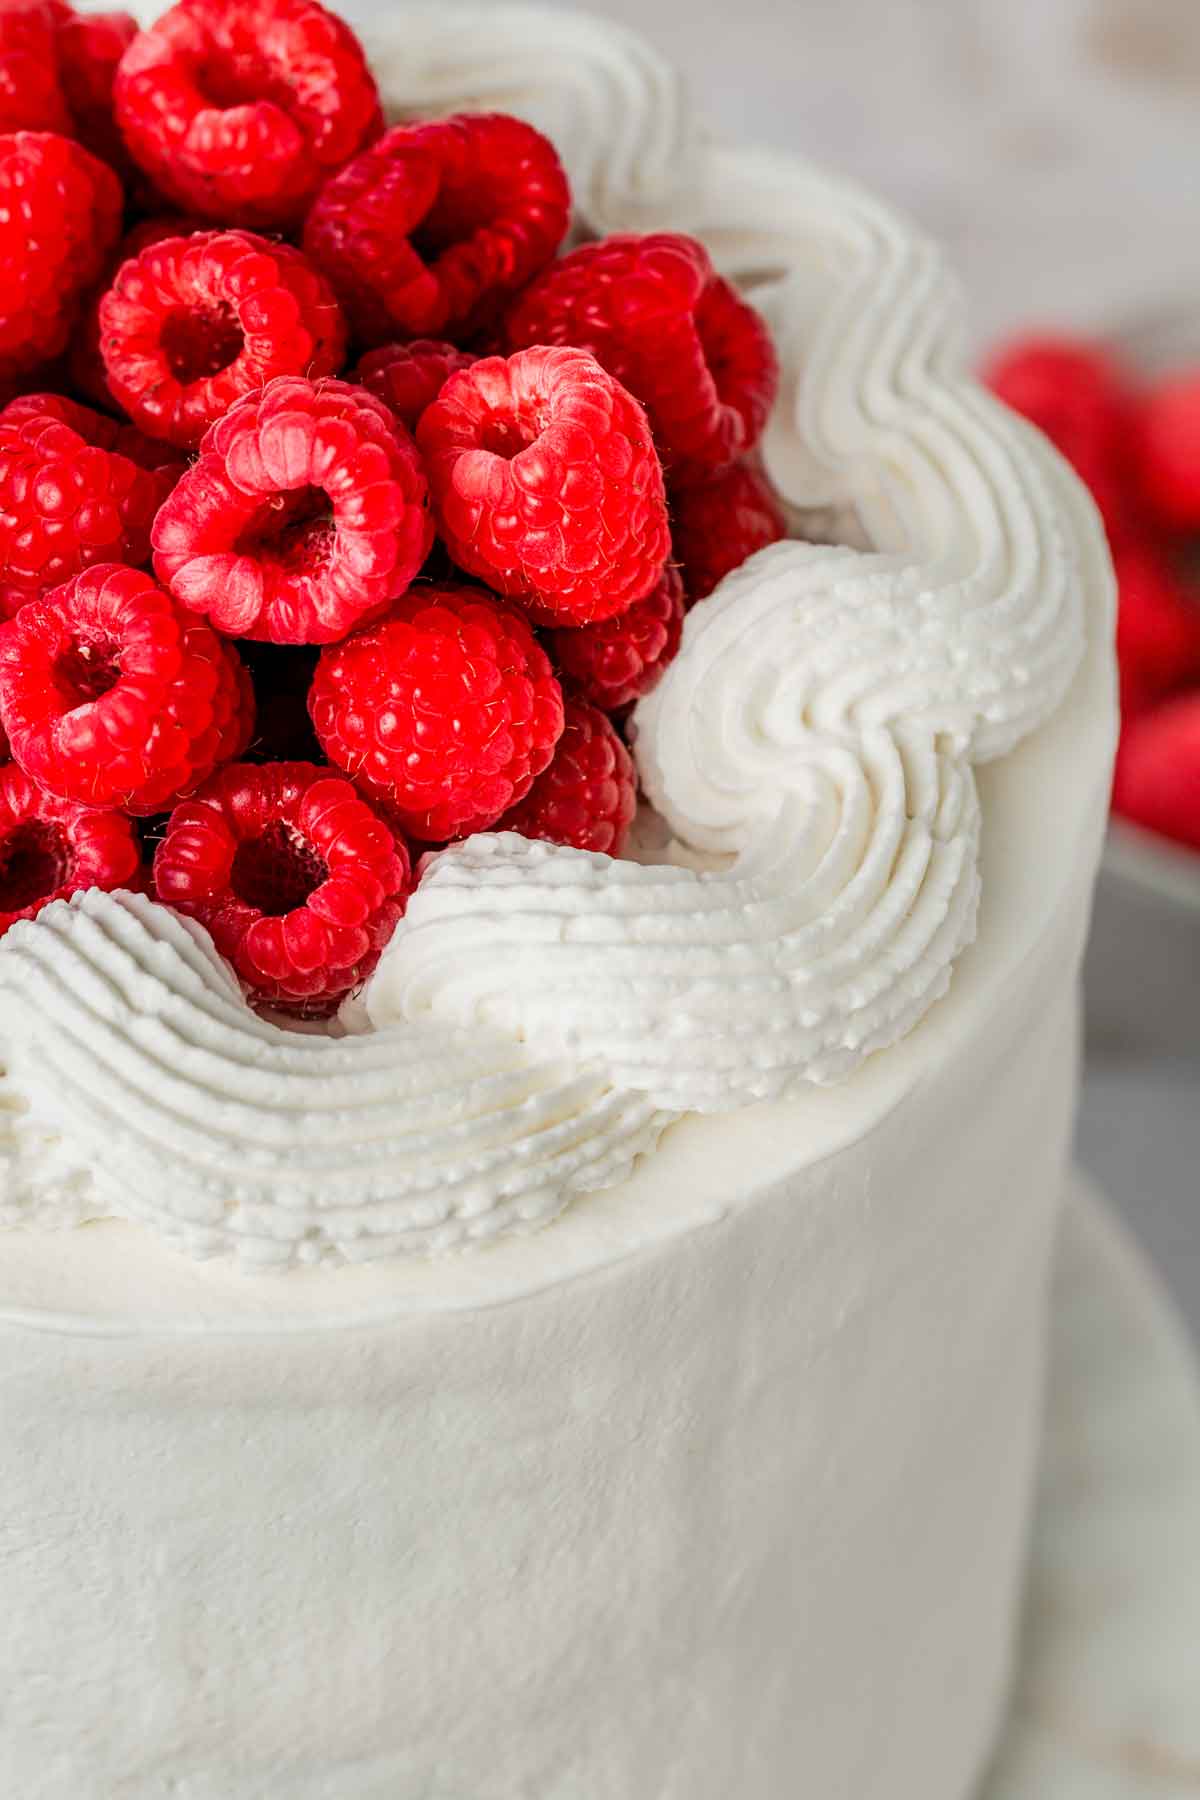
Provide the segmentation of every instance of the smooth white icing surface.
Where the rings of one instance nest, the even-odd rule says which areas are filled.
[[[656,59],[590,20],[440,9],[413,13],[379,48],[380,84],[396,111],[499,102],[533,118],[557,136],[586,224],[693,228],[725,269],[754,286],[777,331],[785,383],[764,450],[772,479],[797,508],[852,505],[875,550],[792,543],[761,552],[688,617],[681,654],[636,717],[636,749],[649,796],[676,838],[654,867],[486,833],[435,858],[355,1012],[376,1029],[359,1043],[297,1038],[251,1017],[211,954],[156,906],[93,894],[13,929],[0,947],[0,1049],[6,1129],[0,1133],[0,1221],[55,1226],[108,1216],[140,1219],[195,1256],[230,1254],[257,1269],[440,1251],[544,1223],[577,1195],[622,1182],[671,1121],[691,1112],[725,1112],[844,1077],[904,1037],[946,991],[955,962],[976,931],[980,822],[973,765],[1002,755],[1055,713],[1082,655],[1085,587],[1096,580],[1096,523],[1055,458],[967,379],[958,354],[958,296],[935,250],[871,200],[799,162],[706,146]]]

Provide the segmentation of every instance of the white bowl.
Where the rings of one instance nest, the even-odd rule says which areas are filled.
[[[1175,846],[1120,819],[1111,820],[1098,886],[1085,965],[1085,999],[1089,1047],[1109,1052],[1161,1051],[1186,1055],[1200,1055],[1200,855]]]

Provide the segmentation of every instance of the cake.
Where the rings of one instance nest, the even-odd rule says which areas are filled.
[[[570,177],[578,233],[691,232],[771,322],[783,376],[761,453],[796,535],[753,556],[687,617],[681,651],[634,713],[633,741],[648,806],[624,860],[485,831],[433,859],[341,1029],[297,1032],[250,1011],[207,933],[144,894],[86,891],[12,928],[0,945],[0,1417],[4,1446],[0,1556],[0,1787],[29,1800],[625,1800],[969,1800],[1003,1720],[1038,1440],[1050,1269],[1076,1094],[1077,976],[1106,807],[1114,722],[1110,567],[1093,505],[1054,451],[966,376],[957,293],[936,250],[883,206],[801,161],[717,144],[694,121],[671,73],[642,43],[593,20],[517,7],[394,13],[370,50],[391,120],[486,108],[528,119],[556,143]]]

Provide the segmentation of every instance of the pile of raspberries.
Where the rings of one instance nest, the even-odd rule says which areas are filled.
[[[626,717],[677,653],[685,614],[751,553],[784,535],[784,518],[752,458],[778,385],[775,354],[763,321],[718,274],[701,244],[681,234],[617,235],[558,254],[569,229],[570,191],[554,147],[526,122],[496,113],[384,126],[377,89],[355,34],[314,0],[183,0],[146,31],[126,14],[77,15],[64,0],[0,0],[0,930],[84,886],[142,888],[206,927],[256,1005],[321,1017],[366,978],[396,925],[429,849],[492,828],[617,856],[636,810],[636,773],[623,735]]]
[[[1021,339],[995,353],[984,375],[999,396],[1045,431],[1090,488],[1107,529],[1118,580],[1117,650],[1123,721],[1113,788],[1113,810],[1143,828],[1200,852],[1200,370],[1183,369],[1144,383],[1108,349],[1089,340],[1040,336]]]

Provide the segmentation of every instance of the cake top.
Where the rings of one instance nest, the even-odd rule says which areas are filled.
[[[973,765],[1005,755],[1059,707],[1084,648],[1086,579],[1099,567],[1097,525],[1052,451],[975,387],[960,364],[958,296],[935,249],[867,197],[797,161],[711,144],[693,124],[669,72],[638,42],[595,22],[517,8],[412,11],[371,57],[392,129],[373,142],[356,41],[324,23],[348,133],[311,194],[312,155],[257,192],[233,194],[156,132],[153,94],[202,37],[280,10],[302,36],[328,17],[318,8],[185,3],[125,49],[115,87],[117,115],[136,164],[207,225],[132,248],[98,305],[110,390],[157,444],[201,448],[188,470],[126,438],[105,452],[146,476],[156,576],[106,562],[21,605],[0,639],[0,701],[30,813],[85,844],[99,882],[13,925],[0,944],[0,1217],[16,1225],[137,1217],[194,1255],[233,1254],[255,1268],[437,1251],[545,1222],[576,1196],[619,1181],[683,1113],[728,1111],[844,1077],[911,1030],[944,991],[976,924],[981,824]],[[179,728],[172,753],[97,757],[87,736],[45,729],[46,675],[80,619],[130,619]],[[275,340],[240,377],[208,340],[175,347],[171,381],[145,382],[148,339],[206,282],[224,297],[248,287],[303,340],[304,372],[274,368]],[[230,640],[297,642],[325,766],[244,763],[245,673]],[[116,891],[137,866],[132,817],[182,793],[154,862],[157,898]],[[316,1011],[346,995],[338,1030],[296,1031],[250,1008],[255,1001]],[[413,585],[430,546],[428,498],[454,565]],[[476,683],[468,707],[437,708],[446,668]],[[678,560],[695,586],[719,576],[679,626]],[[247,235],[303,222],[302,251]],[[81,427],[65,401],[31,435]],[[342,380],[350,340],[385,343]],[[627,847],[635,775],[627,735],[647,807]],[[339,580],[311,580],[314,546],[328,571],[334,529]],[[171,696],[212,694],[197,726]],[[578,247],[557,260],[570,194]],[[518,172],[499,195],[478,169]],[[798,538],[778,542],[780,501]],[[120,560],[137,563],[130,514]],[[9,427],[31,434],[28,400]]]

